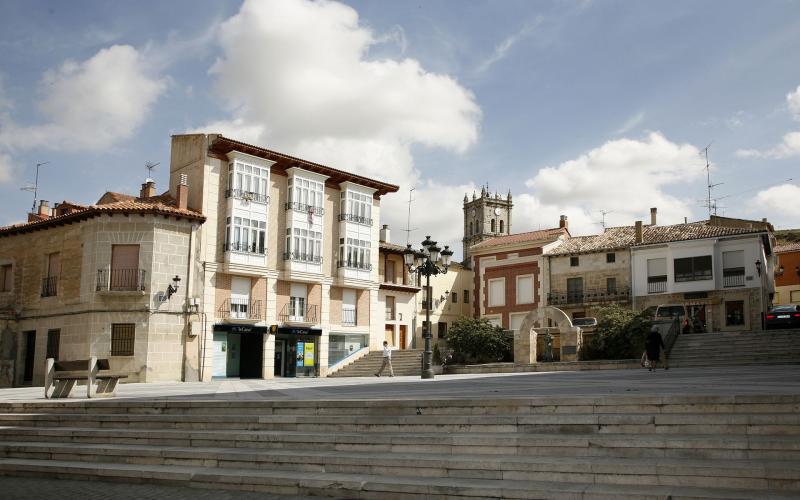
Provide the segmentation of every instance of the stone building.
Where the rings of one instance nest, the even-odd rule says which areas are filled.
[[[488,239],[511,234],[511,214],[513,206],[511,192],[509,191],[506,198],[502,198],[498,193],[492,194],[483,186],[479,197],[473,192],[471,201],[465,193],[463,204],[463,219],[464,223],[463,232],[463,262],[468,268],[471,264],[471,247]]]
[[[421,277],[419,284],[422,289],[420,306],[418,310],[415,338],[416,346],[422,347],[424,343],[423,331],[426,325],[425,301],[430,300],[430,313],[431,333],[433,341],[443,345],[446,341],[448,332],[453,323],[460,318],[471,316],[471,307],[470,300],[472,296],[473,271],[461,263],[452,262],[446,273],[430,276],[430,288],[425,287],[425,277]]]
[[[176,187],[176,198],[166,193],[157,197],[154,182],[147,181],[138,196],[106,192],[96,204],[87,206],[65,202],[51,209],[46,201],[41,201],[37,213],[30,215],[26,223],[0,228],[0,269],[2,276],[0,295],[0,386],[43,385],[45,358],[69,359],[108,358],[113,371],[129,375],[127,381],[182,380],[190,311],[186,309],[186,288],[181,286],[188,275],[190,242],[205,217],[187,206],[187,185]]]
[[[201,316],[191,326],[196,331],[194,357],[187,358],[187,373],[196,373],[199,380],[209,380],[213,377],[270,378],[276,376],[325,376],[344,350],[377,349],[385,335],[385,313],[379,306],[379,217],[381,196],[398,190],[396,186],[214,134],[175,135],[172,140],[171,187],[183,174],[189,179],[189,205],[200,209],[208,219],[200,232],[194,260],[197,279],[190,284],[193,299],[202,305]]]
[[[775,251],[778,261],[776,269],[775,278],[776,292],[775,290],[774,304],[800,304],[800,242],[787,243],[776,246]]]

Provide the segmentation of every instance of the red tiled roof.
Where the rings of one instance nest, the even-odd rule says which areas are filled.
[[[566,240],[560,245],[548,253],[548,255],[563,255],[596,252],[625,248],[629,247],[634,244],[635,237],[633,225],[624,227],[615,227],[609,228],[603,233],[598,235],[580,236],[572,237]]]
[[[663,226],[643,226],[643,241],[633,246],[638,246],[662,243],[720,237],[741,234],[761,233],[766,232],[766,229],[755,227],[735,227],[715,225],[710,224],[709,221],[701,221],[697,222]]]
[[[473,250],[499,246],[510,245],[528,242],[547,240],[554,240],[562,235],[569,236],[569,232],[564,228],[553,228],[548,229],[508,235],[492,238],[476,244],[471,247]]]
[[[794,242],[778,245],[774,248],[775,253],[799,252],[800,252],[800,242]]]
[[[12,225],[0,228],[0,236],[6,236],[88,219],[103,214],[121,213],[125,214],[134,213],[171,216],[204,222],[205,218],[201,213],[188,209],[179,209],[175,200],[167,193],[157,196],[144,199],[118,193],[107,192],[100,199],[98,204],[87,206],[71,204],[71,210],[67,213],[31,222]]]

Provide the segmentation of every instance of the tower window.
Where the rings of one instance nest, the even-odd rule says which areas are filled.
[[[469,224],[469,234],[472,235],[473,233],[473,224],[471,221]]]
[[[500,233],[504,233],[504,221],[500,220],[499,225]]]
[[[579,257],[575,256],[571,256],[573,257],[570,257],[570,266],[573,267],[579,266]]]
[[[491,232],[493,232],[493,234],[496,230],[496,223],[494,219],[492,219],[491,222]]]

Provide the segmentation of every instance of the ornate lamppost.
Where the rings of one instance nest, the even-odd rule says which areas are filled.
[[[421,379],[433,379],[431,340],[432,336],[431,332],[430,311],[432,303],[432,295],[430,289],[430,277],[447,272],[453,252],[446,246],[442,249],[437,246],[437,242],[431,240],[427,235],[422,244],[424,248],[418,251],[412,250],[410,243],[404,252],[404,262],[410,273],[415,273],[426,278],[426,299],[424,304],[426,315],[425,327],[423,332],[424,344],[423,362],[421,374]]]

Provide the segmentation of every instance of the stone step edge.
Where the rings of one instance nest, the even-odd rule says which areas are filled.
[[[662,457],[638,457],[634,458],[597,456],[559,457],[499,454],[485,455],[420,454],[407,452],[369,452],[357,451],[274,449],[267,453],[261,448],[192,447],[115,444],[111,447],[101,444],[2,442],[0,450],[18,453],[40,453],[86,455],[109,457],[129,456],[192,460],[197,459],[208,460],[210,454],[220,461],[246,461],[254,463],[271,462],[324,465],[327,458],[345,459],[345,465],[363,465],[383,464],[388,467],[401,468],[441,468],[464,470],[524,471],[528,470],[525,466],[552,466],[551,472],[579,472],[596,474],[651,475],[709,477],[727,477],[731,474],[738,478],[799,480],[800,460],[717,460]],[[655,470],[635,472],[635,467],[626,469],[622,472],[610,469],[616,466],[622,467],[641,466]],[[488,468],[486,462],[493,462],[494,467]],[[566,470],[569,465],[577,470]],[[106,463],[102,462],[87,461],[91,463]],[[513,467],[518,463],[523,467]]]
[[[239,486],[240,490],[252,485],[295,488],[297,494],[318,495],[329,497],[335,492],[356,492],[389,493],[395,497],[400,493],[409,498],[448,496],[455,495],[482,498],[529,498],[533,495],[539,495],[543,498],[554,498],[556,494],[564,494],[572,498],[576,496],[606,495],[611,497],[654,498],[686,497],[697,498],[752,499],[754,493],[762,490],[649,485],[645,486],[511,480],[380,476],[376,475],[333,473],[303,473],[299,478],[296,471],[277,471],[222,469],[205,467],[136,465],[116,463],[79,463],[50,460],[8,459],[0,458],[0,474],[12,475],[33,473],[49,477],[56,475],[61,478],[70,476],[91,477],[128,481],[156,480],[162,483],[219,489]],[[797,496],[791,492],[785,495],[774,491],[763,491],[759,498],[792,499]]]

